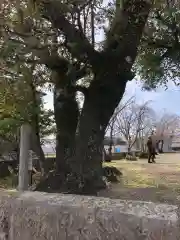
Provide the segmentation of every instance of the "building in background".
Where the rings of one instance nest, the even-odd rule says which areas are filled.
[[[171,147],[173,151],[180,151],[180,135],[177,134],[177,135],[173,137],[172,142],[172,146]]]
[[[175,150],[178,151],[176,150],[180,151],[180,135],[178,136],[174,136],[174,137],[170,135],[165,135],[167,136],[153,136],[153,137],[155,141],[164,139],[162,140],[164,141],[163,148],[163,152],[171,152]],[[113,137],[112,140],[112,153],[127,153],[128,151],[128,146],[127,142],[120,137]],[[56,140],[54,139],[46,139],[43,144],[42,147],[43,150],[46,158],[55,158],[56,154]],[[105,137],[104,142],[104,148],[108,153],[108,149],[110,146],[111,142],[111,138],[109,137]],[[137,152],[141,150],[134,144],[134,145],[131,149],[132,152]]]
[[[180,149],[180,134],[179,137],[176,133],[172,135],[173,134],[166,134],[160,135],[156,135],[156,133],[155,133],[152,135],[153,141],[159,141],[159,140],[162,141],[163,139],[163,151],[164,153],[168,152],[179,151]],[[159,147],[161,147],[161,143],[160,141],[160,145]]]

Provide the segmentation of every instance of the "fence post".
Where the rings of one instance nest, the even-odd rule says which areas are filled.
[[[28,190],[29,180],[28,166],[30,149],[30,143],[31,129],[30,125],[26,124],[25,124],[21,126],[20,137],[20,149],[19,166],[19,173],[18,190],[20,191],[24,191]]]

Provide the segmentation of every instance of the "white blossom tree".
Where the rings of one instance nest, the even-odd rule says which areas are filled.
[[[172,137],[172,139],[180,127],[180,117],[177,115],[176,114],[164,113],[161,117],[155,124],[155,134],[157,139],[159,143],[159,149],[161,153],[163,150],[164,142],[164,138],[168,137]]]
[[[116,111],[115,114],[114,129],[115,135],[119,135],[123,137],[127,142],[128,146],[128,154],[130,154],[132,148],[137,141],[144,141],[144,137],[151,131],[152,125],[152,119],[153,111],[149,106],[149,101],[146,102],[142,104],[137,104],[135,98],[133,98],[130,103],[124,108],[116,114]],[[120,105],[119,108],[121,108]],[[142,145],[141,142],[140,145]]]

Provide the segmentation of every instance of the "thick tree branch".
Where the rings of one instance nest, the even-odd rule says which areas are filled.
[[[86,98],[88,94],[88,88],[84,87],[85,86],[76,85],[75,87],[75,91],[79,91],[79,92],[83,93],[83,94]]]
[[[87,62],[87,58],[90,63],[90,64],[94,65],[99,54],[95,50],[86,37],[82,32],[75,28],[75,26],[69,22],[66,18],[65,14],[62,9],[63,9],[63,5],[58,1],[54,0],[46,1],[47,0],[42,0],[40,1],[41,5],[41,12],[43,17],[48,20],[52,23],[54,27],[62,31],[67,39],[70,51],[75,56],[79,59],[85,59]]]
[[[24,41],[17,39],[13,38],[9,38],[9,41],[22,45],[23,45],[29,48],[30,49],[34,50],[38,50],[40,51],[48,49],[50,47],[57,47],[55,48],[63,47],[64,45],[64,43],[58,43],[46,44],[42,45],[42,46],[38,43],[34,45],[30,42],[31,40],[32,42],[32,38],[31,38],[29,42],[26,38],[26,42],[24,39]]]
[[[4,77],[4,75],[9,75],[13,77],[19,78],[19,77],[23,75],[16,73],[18,72],[13,72],[8,69],[4,68],[6,67],[0,66],[0,72],[5,74],[1,77]]]
[[[86,63],[83,67],[79,66],[75,66],[72,64],[66,59],[55,54],[56,55],[51,55],[46,51],[36,51],[36,53],[35,55],[40,59],[34,60],[35,59],[30,59],[18,56],[18,61],[25,62],[29,64],[42,64],[46,65],[47,68],[60,74],[61,76],[62,77],[67,79],[65,80],[67,84],[75,85],[75,84],[78,80],[82,78],[88,74],[88,67]]]
[[[150,46],[155,48],[159,48],[172,49],[173,47],[172,43],[171,43],[168,41],[167,41],[160,39],[153,39],[152,37],[148,36],[147,37],[143,37],[142,40],[143,41],[149,45],[147,46]]]
[[[76,71],[75,75],[77,80],[81,79],[82,78],[88,73],[87,66],[88,65],[84,65],[83,67]]]
[[[113,22],[107,38],[106,45],[106,51],[114,52],[114,54],[122,63],[122,59],[124,60],[128,55],[129,60],[124,67],[130,69],[136,57],[137,53],[137,48],[139,44],[145,24],[151,7],[152,1],[144,0],[127,0],[124,4],[123,9],[119,8],[117,11],[116,16]]]

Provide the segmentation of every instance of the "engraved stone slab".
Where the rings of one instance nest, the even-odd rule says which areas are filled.
[[[72,195],[51,194],[36,192],[26,192],[24,193],[17,193],[10,196],[6,192],[0,196],[0,240],[88,240],[162,240],[175,240],[180,239],[180,233],[178,213],[178,206],[173,205],[159,204],[149,202],[113,200],[106,198],[102,198],[82,196]]]

